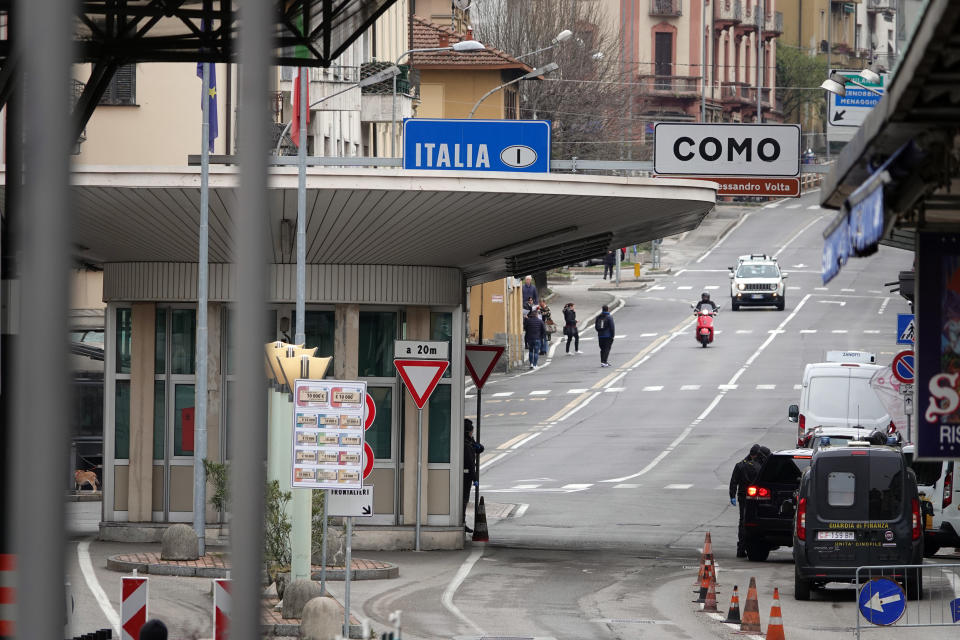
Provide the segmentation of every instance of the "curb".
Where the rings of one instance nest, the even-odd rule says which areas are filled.
[[[107,558],[107,569],[123,573],[131,573],[135,570],[142,574],[182,577],[215,578],[226,578],[228,569],[216,567],[202,567],[182,566],[173,564],[145,563],[120,559],[119,555]],[[351,571],[351,580],[367,580],[390,579],[399,578],[399,566],[392,563],[386,563],[388,567],[369,569],[356,569]],[[337,581],[345,581],[346,568],[328,567],[326,571],[326,579]],[[320,570],[311,571],[311,579],[320,581]]]
[[[300,624],[294,623],[284,623],[280,624],[268,624],[262,625],[262,636],[269,638],[300,638]],[[363,638],[361,625],[351,624],[349,630],[349,638],[354,638],[359,639]]]

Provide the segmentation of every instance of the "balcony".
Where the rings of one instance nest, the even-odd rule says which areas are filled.
[[[677,17],[682,16],[682,0],[650,0],[649,16],[654,16]]]
[[[767,39],[771,39],[780,35],[783,33],[783,16],[782,12],[775,12],[774,14],[766,16],[764,23],[764,37]]]
[[[725,103],[740,104],[754,104],[756,97],[754,89],[742,82],[735,82],[731,83],[721,83],[721,98]]]
[[[641,75],[640,79],[645,89],[646,94],[664,97],[695,98],[700,97],[700,86],[701,78],[693,76],[651,75]]]
[[[868,12],[881,12],[887,14],[892,14],[896,12],[897,6],[897,0],[868,0],[867,9]]]
[[[761,11],[759,5],[749,5],[750,0],[746,0],[747,4],[745,6],[743,18],[741,22],[736,27],[736,31],[741,34],[757,29],[761,23]]]
[[[720,30],[741,23],[743,16],[743,8],[741,0],[715,0],[714,5],[714,24],[716,29]]]

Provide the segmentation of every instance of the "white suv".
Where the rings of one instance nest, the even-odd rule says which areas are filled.
[[[771,258],[764,254],[750,254],[739,256],[737,267],[729,267],[731,283],[731,306],[733,311],[738,311],[741,305],[775,306],[779,310],[783,310],[785,306],[785,285],[784,280],[788,275],[781,271],[775,258]]]

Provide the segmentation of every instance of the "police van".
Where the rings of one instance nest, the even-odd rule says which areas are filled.
[[[840,427],[865,429],[868,433],[877,430],[887,432],[892,421],[870,384],[871,378],[882,367],[876,364],[876,354],[863,351],[828,351],[826,362],[806,364],[803,375],[800,402],[788,407],[788,420],[797,424],[797,436],[798,446],[803,446],[809,434],[819,427]]]
[[[785,279],[788,274],[781,272],[777,260],[762,253],[753,253],[740,256],[736,267],[729,267],[731,283],[731,309],[737,312],[741,306],[775,306],[779,311],[785,308]]]

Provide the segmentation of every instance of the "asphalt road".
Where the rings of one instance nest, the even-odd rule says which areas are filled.
[[[896,313],[909,311],[905,301],[882,284],[911,266],[912,253],[884,248],[870,258],[851,260],[827,287],[820,282],[822,232],[834,214],[816,206],[818,193],[763,208],[751,208],[719,243],[701,248],[692,240],[665,247],[664,262],[674,269],[645,290],[619,292],[624,304],[615,315],[617,334],[608,368],[600,368],[596,338],[589,330],[581,341],[582,356],[555,354],[548,366],[489,385],[485,391],[481,492],[490,503],[513,503],[515,516],[491,524],[491,543],[429,561],[433,569],[401,588],[370,584],[362,586],[357,596],[365,614],[384,621],[389,610],[403,609],[406,633],[417,638],[500,636],[572,638],[680,638],[733,637],[732,629],[701,613],[690,601],[705,532],[710,531],[720,572],[720,607],[725,613],[733,584],[739,584],[742,603],[750,576],[756,576],[764,631],[774,587],[779,587],[787,638],[850,638],[856,619],[853,588],[831,588],[803,604],[793,600],[793,566],[789,548],[773,551],[765,564],[735,558],[737,511],[727,500],[731,469],[755,441],[777,450],[795,444],[795,425],[786,421],[787,406],[798,401],[803,364],[824,359],[827,349],[864,349],[877,353],[880,363],[889,363],[895,353]],[[774,254],[789,274],[786,311],[760,308],[730,312],[728,266],[749,251]],[[706,289],[724,307],[716,321],[716,341],[705,349],[695,342],[689,305]],[[948,583],[927,579],[938,590],[937,617],[945,597],[955,597]],[[924,630],[924,638],[954,637],[955,629]],[[871,630],[869,638],[896,638],[893,630]],[[466,406],[472,411],[474,400],[469,391]]]

